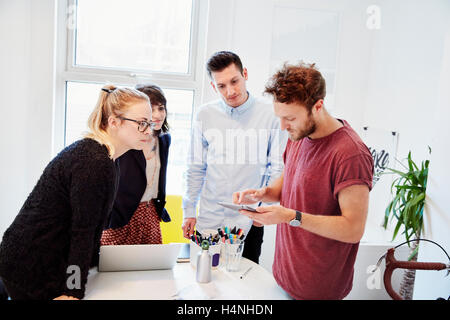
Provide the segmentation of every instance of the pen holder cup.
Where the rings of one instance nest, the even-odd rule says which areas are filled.
[[[212,269],[216,269],[219,265],[220,261],[221,247],[220,243],[213,245],[210,246],[208,251],[212,258]],[[193,267],[196,267],[197,263],[197,259],[198,253],[202,250],[201,247],[194,242],[190,241],[190,262]]]
[[[231,272],[238,271],[240,266],[240,262],[242,257],[242,255],[244,248],[244,241],[237,243],[230,244],[232,243],[225,243],[225,248],[224,252],[225,258],[226,270]]]

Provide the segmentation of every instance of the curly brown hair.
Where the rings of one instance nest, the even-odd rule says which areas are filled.
[[[324,99],[326,94],[326,87],[325,80],[315,66],[315,63],[309,64],[301,62],[298,65],[293,65],[285,63],[281,69],[274,74],[265,87],[264,93],[267,93],[273,96],[275,101],[283,103],[291,103],[296,102],[307,107],[309,112],[319,99]]]

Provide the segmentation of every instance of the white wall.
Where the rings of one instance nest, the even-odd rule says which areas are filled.
[[[446,30],[446,34],[444,54],[442,60],[442,70],[438,87],[439,92],[438,97],[438,105],[436,109],[433,123],[436,128],[432,141],[433,151],[431,156],[428,182],[424,224],[425,226],[423,237],[433,240],[441,245],[450,255],[450,205],[448,199],[450,189],[449,185],[450,177],[450,171],[448,167],[450,132],[450,127],[448,123],[450,115],[450,27],[449,25]],[[440,297],[447,299],[450,295],[450,277],[446,277],[447,271],[418,271],[416,275],[416,279],[414,291],[414,299],[436,299]],[[426,242],[421,242],[418,260],[425,262],[433,262],[450,263],[442,250],[433,244]],[[443,9],[450,13],[450,11],[448,7]]]
[[[368,75],[368,90],[365,103],[364,125],[400,132],[400,137],[398,155],[403,158],[407,156],[408,151],[412,150],[413,156],[419,160],[426,158],[428,151],[427,146],[430,141],[435,128],[433,117],[437,104],[439,75],[442,64],[445,34],[449,21],[449,1],[392,1],[378,1],[382,14],[381,29],[374,32],[372,56],[370,63],[370,71]]]
[[[0,0],[0,7],[0,94],[2,98],[0,104],[1,113],[3,118],[0,128],[0,141],[2,156],[0,160],[0,174],[1,178],[0,191],[0,236],[12,220],[21,205],[26,194],[24,188],[27,183],[26,179],[27,161],[27,151],[25,147],[25,130],[18,130],[18,124],[27,122],[27,107],[30,99],[26,93],[30,91],[30,84],[28,78],[30,67],[30,19],[29,4],[24,1],[11,2],[7,0]],[[5,137],[15,137],[9,140]]]
[[[54,14],[55,0],[34,1],[30,0],[20,0],[16,1],[0,0],[0,87],[2,122],[0,130],[2,156],[0,162],[0,237],[11,223],[51,157],[52,130],[53,85],[54,59]]]

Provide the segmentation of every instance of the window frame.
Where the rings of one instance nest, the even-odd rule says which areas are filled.
[[[126,69],[118,69],[99,67],[76,66],[73,64],[75,52],[75,37],[76,29],[74,25],[76,21],[76,10],[77,0],[64,0],[57,3],[56,64],[55,87],[55,100],[53,113],[52,152],[53,156],[65,147],[66,109],[67,96],[66,87],[66,82],[108,83],[112,83],[123,86],[134,86],[139,83],[152,82],[165,89],[192,90],[194,95],[191,112],[192,116],[195,111],[195,106],[199,105],[201,98],[201,92],[204,73],[204,49],[206,42],[206,26],[208,5],[206,1],[192,0],[191,29],[188,74],[180,73]],[[96,101],[92,101],[93,107]]]

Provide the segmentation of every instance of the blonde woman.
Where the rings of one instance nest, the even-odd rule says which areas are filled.
[[[39,180],[10,227],[5,231],[0,248],[0,276],[10,297],[14,299],[83,299],[89,268],[97,263],[100,238],[113,204],[117,189],[119,176],[115,160],[130,149],[143,149],[151,132],[151,109],[148,96],[132,88],[120,88],[109,85],[102,88],[97,104],[88,121],[90,132],[82,139],[65,148],[48,164]]]

